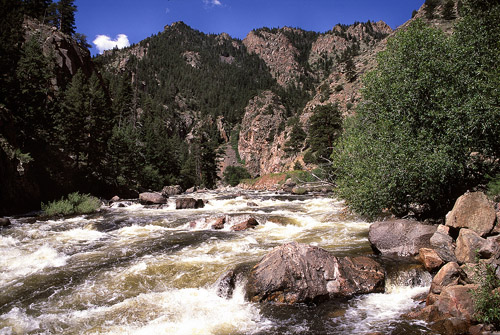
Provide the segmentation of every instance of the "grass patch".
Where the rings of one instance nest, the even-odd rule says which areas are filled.
[[[42,203],[41,206],[43,213],[48,216],[63,215],[72,215],[89,214],[94,212],[98,210],[101,204],[99,199],[88,194],[82,194],[75,192],[70,194],[65,198],[63,197],[59,200],[52,201],[46,204]]]

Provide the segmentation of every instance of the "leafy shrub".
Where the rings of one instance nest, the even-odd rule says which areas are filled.
[[[500,326],[500,296],[499,292],[496,288],[500,287],[500,279],[496,277],[495,270],[490,264],[479,263],[474,270],[473,280],[478,286],[476,290],[471,290],[471,294],[473,299],[475,312],[474,316],[476,320],[482,323],[491,324],[498,329]]]
[[[239,166],[229,166],[224,172],[224,181],[228,184],[234,187],[235,186],[239,184],[241,180],[251,178],[251,176],[247,170],[243,167]]]
[[[373,217],[388,209],[396,215],[404,215],[416,204],[427,205],[426,216],[441,216],[449,210],[456,198],[466,190],[481,183],[486,173],[490,173],[498,167],[496,162],[500,154],[500,111],[495,103],[500,97],[498,87],[498,66],[493,64],[493,60],[500,61],[499,39],[500,33],[491,27],[494,21],[500,20],[500,5],[486,12],[463,18],[457,25],[455,34],[450,37],[418,20],[389,40],[386,51],[379,53],[377,69],[366,76],[362,102],[355,115],[347,120],[342,138],[338,141],[332,156],[339,196],[345,199],[357,213]]]
[[[497,176],[493,178],[489,178],[489,181],[487,185],[487,194],[496,201],[500,198],[500,173],[499,175],[495,175]]]
[[[88,214],[94,212],[98,210],[101,204],[99,199],[88,194],[81,194],[77,192],[68,195],[66,199],[64,197],[59,200],[47,203],[47,204],[42,203],[41,206],[43,213],[48,216],[61,215]]]

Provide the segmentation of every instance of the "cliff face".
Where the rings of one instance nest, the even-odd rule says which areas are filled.
[[[89,50],[84,46],[80,45],[77,41],[70,36],[63,33],[55,28],[41,23],[37,19],[26,18],[23,23],[23,27],[25,31],[25,38],[27,39],[33,36],[39,36],[44,55],[48,57],[53,57],[56,67],[55,66],[57,76],[55,84],[59,86],[63,83],[65,79],[74,75],[81,68],[86,75],[90,75],[94,69]]]
[[[246,108],[239,135],[238,149],[241,159],[245,161],[245,166],[252,176],[284,171],[287,161],[283,148],[285,140],[284,134],[286,109],[282,104],[279,97],[274,93],[270,91],[265,91],[250,101]]]
[[[305,73],[295,58],[299,55],[299,51],[292,44],[284,33],[285,30],[294,31],[290,28],[284,28],[275,33],[263,30],[257,31],[251,31],[243,41],[243,44],[247,47],[248,52],[256,54],[263,60],[269,68],[273,76],[281,86],[285,87],[299,83],[299,77]]]

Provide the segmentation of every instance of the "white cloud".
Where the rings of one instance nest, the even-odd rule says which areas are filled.
[[[93,42],[93,43],[99,51],[100,55],[101,54],[106,50],[112,49],[116,47],[120,49],[126,47],[130,46],[130,43],[126,34],[120,34],[116,36],[115,40],[111,40],[110,36],[104,35],[97,35]],[[219,0],[215,0],[213,1],[217,1]]]
[[[203,2],[207,5],[218,6],[222,6],[222,4],[220,0],[203,0]]]

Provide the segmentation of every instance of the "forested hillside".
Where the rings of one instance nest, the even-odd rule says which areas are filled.
[[[199,32],[180,22],[165,26],[164,30],[126,49],[110,51],[91,59],[85,36],[76,32],[74,14],[77,9],[72,1],[24,0],[6,0],[1,3],[4,18],[1,22],[0,143],[1,213],[38,209],[41,201],[47,201],[74,191],[87,192],[106,197],[116,194],[127,197],[146,189],[157,190],[166,185],[180,184],[184,189],[195,185],[212,188],[221,183],[220,176],[229,166],[222,162],[230,161],[253,176],[303,167],[312,168],[329,160],[334,143],[342,131],[343,116],[353,113],[361,98],[362,77],[376,66],[375,54],[385,48],[387,37],[395,33],[383,22],[355,23],[351,25],[337,24],[328,32],[311,32],[289,27],[253,29],[244,40],[235,39],[226,34],[214,35]],[[458,14],[456,2],[451,9],[448,3],[432,1],[413,15],[448,29]],[[234,160],[223,160],[226,155],[234,155]]]

